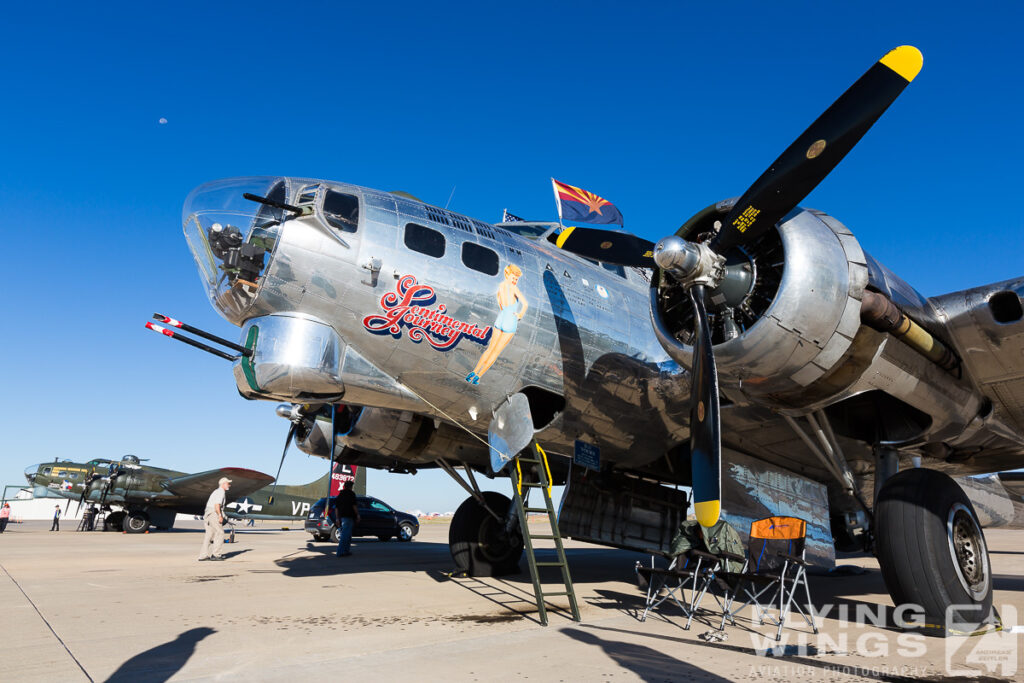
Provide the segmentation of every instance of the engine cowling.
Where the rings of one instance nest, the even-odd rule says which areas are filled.
[[[860,301],[869,277],[865,254],[851,232],[836,219],[819,212],[804,209],[752,243],[727,254],[726,279],[708,298],[718,372],[722,385],[740,385],[749,398],[775,396],[810,385],[834,368],[849,350],[860,325]],[[683,288],[668,275],[661,273],[652,280],[651,297],[652,320],[657,337],[671,357],[685,367],[692,367],[693,309]],[[709,229],[730,205],[722,202],[716,210],[707,210],[681,229],[680,236],[691,237]]]
[[[434,420],[412,412],[369,407],[349,407],[342,408],[338,416],[338,431],[335,441],[336,452],[346,449],[377,457],[373,460],[380,466],[395,462],[422,464],[448,457],[464,460],[476,458],[482,461],[487,457],[487,447],[457,428],[445,423],[435,424]],[[330,451],[331,421],[320,417],[305,424],[296,433],[296,445],[305,453],[326,458]],[[364,465],[370,461],[360,460]]]

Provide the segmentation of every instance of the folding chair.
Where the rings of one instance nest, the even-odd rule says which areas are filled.
[[[647,582],[645,609],[640,618],[641,622],[645,621],[649,612],[657,608],[669,598],[679,607],[687,618],[684,629],[688,629],[718,565],[717,557],[694,549],[673,557],[667,568],[654,567],[656,557],[652,555],[652,566],[646,566],[638,561],[636,565],[636,573]],[[690,599],[687,603],[684,592],[688,586],[690,591]]]
[[[795,608],[817,634],[817,627],[809,615],[811,604],[809,589],[806,578],[806,563],[804,559],[806,539],[806,521],[793,517],[772,516],[751,523],[747,552],[748,556],[739,572],[719,571],[719,578],[731,583],[733,588],[726,590],[722,623],[719,630],[724,630],[726,620],[735,624],[735,616],[748,605],[753,605],[757,611],[760,622],[770,621],[778,626],[776,641],[780,640],[786,616],[791,608]],[[802,606],[795,598],[796,591],[802,584],[806,601]],[[741,590],[748,599],[738,608],[732,608]],[[777,620],[768,614],[769,609],[777,602],[779,613]]]

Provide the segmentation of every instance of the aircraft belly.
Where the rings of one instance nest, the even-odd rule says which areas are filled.
[[[835,550],[830,528],[827,488],[822,484],[759,459],[723,447],[723,474],[722,483],[723,517],[746,538],[752,521],[775,515],[798,517],[807,521],[807,534],[806,553],[809,561],[820,566],[833,566],[835,557]]]

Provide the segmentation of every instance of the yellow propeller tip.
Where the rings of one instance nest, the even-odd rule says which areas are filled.
[[[694,503],[695,512],[698,523],[704,527],[710,527],[717,523],[720,516],[721,508],[719,499],[710,501],[698,502]]]
[[[906,45],[895,48],[889,52],[879,61],[886,66],[909,82],[913,80],[920,71],[923,65],[923,55],[916,47]]]

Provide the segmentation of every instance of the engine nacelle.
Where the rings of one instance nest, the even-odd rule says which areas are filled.
[[[861,297],[869,278],[865,254],[851,232],[837,220],[819,212],[804,210],[751,244],[729,255],[730,267],[743,276],[735,278],[730,292],[728,281],[709,297],[716,363],[722,384],[742,384],[743,392],[750,397],[777,395],[809,385],[833,369],[848,351],[860,326]],[[657,337],[671,357],[685,367],[692,367],[692,307],[682,287],[670,277],[663,274],[652,280],[651,299],[652,319]],[[693,226],[690,233],[701,232],[702,225]]]
[[[412,412],[368,407],[346,407],[338,414],[339,430],[335,439],[336,455],[346,448],[376,457],[374,463],[401,462],[411,464],[422,464],[448,457],[463,460],[479,460],[485,463],[487,456],[487,445],[477,441],[461,430],[446,423],[435,424],[434,420]],[[325,458],[330,451],[331,424],[329,419],[319,418],[310,424],[306,423],[297,431],[296,442],[301,451]],[[369,461],[359,460],[366,465]]]

